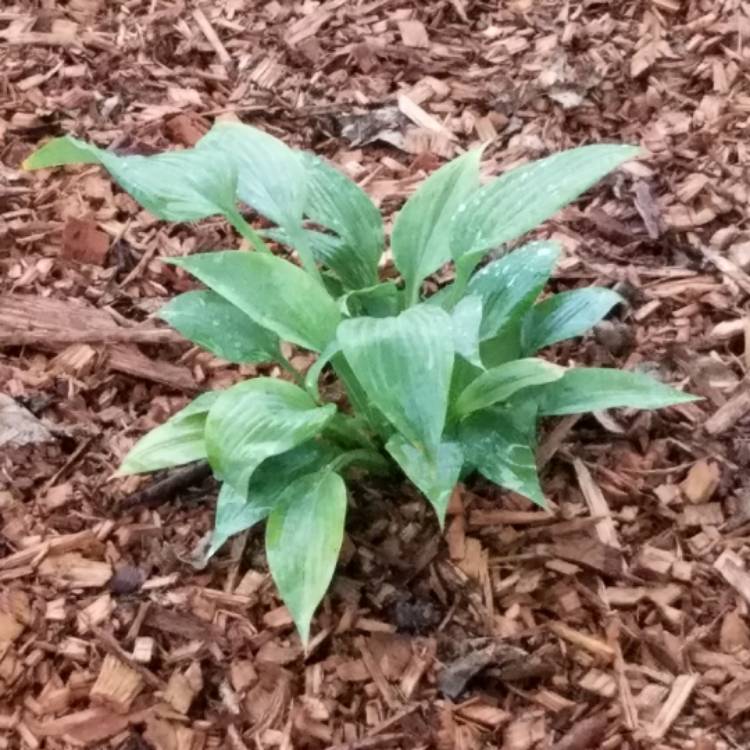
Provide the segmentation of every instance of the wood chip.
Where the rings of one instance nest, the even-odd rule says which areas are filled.
[[[750,648],[750,628],[743,617],[738,610],[732,610],[725,615],[722,621],[719,639],[721,649],[727,653],[734,653],[740,650]]]
[[[672,552],[648,545],[646,545],[641,550],[637,558],[636,569],[640,574],[655,579],[660,579],[664,578],[668,575],[675,560],[675,556]]]
[[[91,624],[95,626],[99,625],[109,618],[115,609],[115,604],[109,593],[104,593],[96,598],[78,613],[77,618],[77,627],[79,634],[84,634],[89,631]]]
[[[730,400],[716,411],[705,423],[705,430],[711,435],[718,435],[728,430],[733,426],[750,411],[750,391],[742,387],[739,392],[733,396]]]
[[[203,687],[203,678],[199,663],[194,662],[183,672],[176,670],[172,673],[163,696],[165,701],[171,705],[177,713],[187,714],[193,701]]]
[[[107,563],[88,559],[77,553],[71,552],[48,557],[42,561],[39,567],[39,574],[43,577],[50,578],[56,586],[63,588],[99,588],[105,585],[112,576],[112,567]]]
[[[431,132],[441,135],[449,139],[455,139],[454,134],[450,131],[438,120],[413,101],[407,94],[399,94],[398,99],[398,105],[399,109],[402,113],[419,127]]]
[[[689,471],[687,476],[681,485],[682,490],[688,500],[693,503],[705,503],[710,500],[720,483],[721,478],[719,468],[717,464],[702,459],[695,463]]]
[[[137,662],[147,665],[150,663],[153,658],[155,650],[155,642],[153,638],[144,636],[136,637],[133,647],[133,659]]]
[[[612,515],[606,500],[600,488],[594,481],[588,469],[579,459],[575,459],[573,464],[580,487],[592,516],[600,519],[594,527],[599,538],[603,544],[617,549],[621,547]]]
[[[750,605],[750,574],[745,569],[743,559],[730,549],[726,549],[714,562],[714,567],[733,589],[735,589]]]
[[[692,693],[698,681],[697,675],[678,675],[675,679],[668,697],[648,730],[648,735],[651,740],[658,741],[662,739],[684,708]]]
[[[219,38],[213,26],[200,8],[195,8],[192,14],[201,32],[209,43],[213,48],[221,62],[225,65],[230,64],[232,60],[231,56]]]
[[[90,697],[93,702],[107,707],[118,713],[124,714],[128,712],[134,700],[141,691],[144,685],[142,676],[111,654],[107,654],[104,659],[95,684],[91,690]]]
[[[724,514],[720,503],[704,503],[697,505],[690,505],[685,507],[680,521],[686,526],[716,526],[721,525],[724,521]]]
[[[614,657],[614,650],[610,645],[585,633],[580,632],[569,626],[561,622],[551,622],[548,627],[555,634],[573,644],[609,661]]]
[[[61,253],[62,257],[82,263],[104,266],[110,244],[108,235],[97,227],[96,222],[91,219],[83,219],[69,218],[63,231],[63,241]]]
[[[428,48],[430,43],[427,32],[422,22],[415,20],[399,21],[398,25],[403,43],[408,47],[423,48]]]
[[[598,669],[590,669],[581,679],[579,685],[581,689],[594,693],[605,698],[613,698],[617,693],[617,684],[611,675]]]
[[[394,688],[388,683],[383,673],[381,666],[376,660],[373,654],[370,650],[364,637],[357,639],[357,646],[361,654],[362,660],[374,683],[388,707],[392,709],[396,709],[400,707],[401,703]]]

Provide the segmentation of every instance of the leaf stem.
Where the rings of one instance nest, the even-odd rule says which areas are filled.
[[[320,285],[324,290],[326,288],[319,270],[315,262],[314,256],[303,230],[300,227],[299,231],[288,232],[291,246],[296,249],[302,262],[304,268]]]
[[[242,216],[243,215],[235,208],[226,213],[226,217],[230,223],[242,237],[252,244],[253,247],[259,252],[270,254],[271,250],[261,237]]]
[[[362,417],[353,416],[339,411],[326,426],[324,434],[334,441],[344,446],[355,446],[369,450],[377,450],[376,444],[372,438]]]
[[[450,310],[460,301],[464,294],[472,273],[480,258],[475,261],[466,263],[459,259],[455,265],[455,277],[452,290],[449,296]]]
[[[284,355],[280,353],[278,361],[282,368],[292,375],[297,385],[304,386],[305,382],[303,377],[301,374]]]
[[[359,463],[376,472],[390,473],[392,468],[389,462],[379,453],[373,450],[361,449],[356,449],[342,454],[333,460],[329,465],[330,470],[338,472],[353,463]]]
[[[406,292],[406,307],[408,308],[413,306],[419,303],[419,299],[421,287],[421,283],[410,284],[411,283],[407,285]]]
[[[307,391],[316,402],[320,403],[319,380],[323,369],[330,361],[340,349],[338,342],[334,339],[320,354],[317,360],[308,370],[304,379],[304,386]]]

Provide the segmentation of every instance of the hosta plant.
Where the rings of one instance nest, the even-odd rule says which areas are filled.
[[[210,551],[214,552],[231,536],[264,520],[267,555],[271,573],[305,643],[308,639],[311,619],[332,578],[343,538],[347,507],[346,476],[352,468],[402,472],[427,497],[441,526],[454,485],[474,472],[543,506],[544,499],[535,464],[535,436],[539,418],[616,407],[655,408],[687,401],[692,397],[637,372],[560,366],[539,356],[551,344],[584,334],[622,300],[607,288],[584,288],[539,298],[561,252],[553,242],[534,241],[482,265],[482,261],[540,224],[637,152],[623,145],[584,145],[516,168],[484,183],[480,179],[481,149],[469,151],[439,169],[426,180],[396,216],[389,245],[400,280],[381,280],[378,266],[386,244],[382,218],[366,193],[338,170],[312,154],[295,151],[265,132],[237,123],[218,123],[191,149],[148,156],[118,155],[68,136],[52,140],[25,162],[30,169],[82,163],[98,163],[153,215],[169,221],[191,221],[222,214],[248,243],[249,250],[222,250],[166,260],[196,277],[206,288],[178,295],[161,310],[161,317],[188,338],[231,363],[280,363],[285,378],[255,377],[222,391],[206,392],[136,443],[123,462],[120,474],[150,472],[206,458],[221,484]],[[281,352],[284,340],[318,357],[306,373],[297,372]],[[454,280],[429,297],[422,282],[447,263],[453,263]],[[338,379],[345,395],[326,403],[320,383]],[[272,229],[254,230],[242,211],[250,208],[269,221]],[[288,248],[300,262],[270,252],[268,242]]]

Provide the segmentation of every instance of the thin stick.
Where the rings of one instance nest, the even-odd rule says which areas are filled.
[[[219,38],[215,30],[201,9],[195,9],[192,15],[205,38],[214,49],[221,62],[225,65],[231,64],[232,60],[231,56]]]
[[[199,461],[176,471],[166,478],[157,481],[145,488],[123,499],[119,504],[119,510],[126,510],[141,506],[148,508],[155,508],[171,499],[181,490],[199,483],[211,474],[211,469],[207,461]]]

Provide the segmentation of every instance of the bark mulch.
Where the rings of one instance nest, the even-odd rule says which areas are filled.
[[[6,0],[0,11],[0,737],[1,748],[100,748],[176,750],[290,748],[479,750],[662,748],[713,750],[750,747],[750,547],[749,442],[750,234],[747,217],[750,114],[750,3],[739,0],[653,0],[610,4],[589,0],[541,3],[525,0],[346,1]],[[224,387],[256,370],[229,366],[190,346],[149,316],[190,281],[158,258],[238,244],[221,221],[173,226],[154,221],[95,167],[23,174],[19,163],[43,139],[67,132],[134,154],[193,144],[217,116],[234,116],[330,158],[365,187],[389,216],[430,169],[475,143],[486,142],[489,174],[569,146],[605,141],[641,143],[643,155],[541,229],[566,249],[552,286],[613,285],[629,300],[629,309],[587,338],[557,347],[556,361],[645,368],[704,397],[701,402],[654,413],[618,411],[545,424],[539,454],[550,511],[475,481],[456,493],[444,536],[420,497],[404,486],[361,483],[352,491],[349,530],[335,582],[316,619],[312,648],[305,655],[269,578],[257,530],[238,537],[204,568],[198,564],[200,543],[211,527],[215,487],[200,469],[154,478],[111,479],[132,442],[203,389]]]

